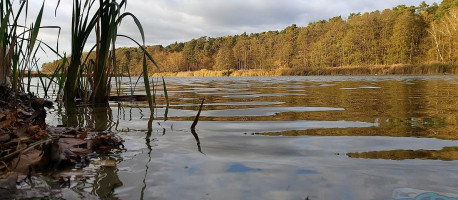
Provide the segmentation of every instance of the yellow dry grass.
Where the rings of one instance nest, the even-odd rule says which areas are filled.
[[[414,74],[423,75],[446,74],[458,74],[458,65],[441,63],[430,63],[426,64],[420,64],[416,65],[408,64],[383,65],[363,66],[353,66],[331,67],[327,67],[315,69],[295,67],[296,68],[279,68],[271,70],[260,69],[244,70],[227,70],[217,71],[204,69],[197,71],[173,72],[165,72],[152,74],[153,76],[176,77],[221,77],[225,76],[240,77],[269,76],[302,76],[349,75],[410,75]]]

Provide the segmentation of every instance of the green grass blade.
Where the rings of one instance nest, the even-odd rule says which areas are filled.
[[[1,23],[0,28],[0,47],[2,47],[6,44],[4,44],[4,39],[3,39],[5,36],[7,30],[9,18],[10,18],[11,9],[8,9],[6,12],[6,14]]]
[[[31,71],[29,68],[27,71],[27,79],[28,77],[27,86],[27,92],[31,93],[30,92],[31,78]]]
[[[169,99],[167,90],[164,77],[162,77],[163,86],[164,94],[166,102],[166,108],[164,116],[164,119],[165,121],[168,120],[168,116],[166,115],[168,115],[169,103]]]
[[[30,52],[32,51],[36,42],[38,34],[40,29],[42,17],[43,16],[44,2],[37,17],[33,28],[30,40],[30,44],[29,51]]]
[[[149,80],[148,75],[147,64],[146,60],[146,56],[144,53],[143,58],[143,73],[145,89],[147,95],[147,99],[151,113],[154,113],[153,101],[151,93]]]
[[[47,90],[49,90],[49,87],[53,84],[51,84],[52,82],[56,82],[56,84],[60,84],[53,79],[57,79],[59,74],[60,70],[64,68],[67,61],[67,59],[65,55],[64,56],[64,57],[61,64],[55,69],[50,79],[50,84],[47,86]]]
[[[37,72],[38,73],[39,81],[41,82],[45,95],[45,97],[49,96],[47,95],[48,87],[46,85],[44,80],[43,79],[43,75],[39,69],[37,64],[36,66]],[[37,88],[39,87],[37,84]],[[38,95],[38,92],[37,93]]]
[[[118,24],[119,25],[122,21],[124,17],[129,16],[133,19],[139,30],[142,38],[143,44],[145,41],[145,37],[144,30],[140,22],[136,16],[129,12],[125,12],[127,13],[123,13],[118,19],[117,25]]]

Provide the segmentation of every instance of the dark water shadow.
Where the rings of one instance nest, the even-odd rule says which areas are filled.
[[[59,105],[57,114],[61,117],[63,126],[83,128],[96,132],[101,132],[112,131],[112,129],[116,129],[120,119],[119,120],[121,109],[118,110],[117,119],[113,120],[113,115],[111,107],[104,105],[96,106],[81,104],[69,104],[65,105]],[[93,163],[96,167],[94,170],[93,176],[92,187],[90,191],[91,195],[95,195],[102,199],[118,199],[115,194],[115,189],[119,187],[123,186],[123,182],[119,179],[118,172],[117,163],[123,161],[119,157],[114,160],[108,156],[99,156],[100,160]],[[102,155],[107,155],[111,153],[103,149],[96,152]],[[80,192],[85,193],[76,188],[75,192]],[[85,197],[89,195],[81,194]]]
[[[111,108],[108,106],[106,107],[94,107],[92,110],[92,119],[94,126],[94,130],[97,131],[104,131],[111,130],[113,126],[117,125],[116,124],[113,120],[113,116]]]
[[[111,131],[112,127],[116,128],[119,123],[119,110],[116,121],[113,119],[113,115],[111,107],[105,105],[101,106],[79,105],[71,104],[73,105],[65,105],[65,112],[58,113],[62,119],[62,124],[69,127],[79,127],[91,129],[93,131],[101,132],[106,131]]]
[[[199,120],[199,116],[200,116],[205,99],[206,98],[203,98],[201,103],[200,106],[199,110],[196,116],[192,125],[191,126],[191,132],[193,135],[195,139],[197,144],[198,150],[200,153],[204,154],[201,149],[200,142],[200,140],[196,131],[195,132],[195,128]]]
[[[116,188],[123,186],[123,182],[120,179],[118,175],[118,170],[116,166],[116,164],[107,164],[109,165],[104,165],[100,166],[98,170],[96,172],[94,179],[94,181],[91,194],[92,193],[96,195],[96,196],[102,199],[118,199],[114,193]],[[118,161],[112,161],[115,162],[120,162]]]
[[[191,132],[194,137],[196,141],[197,147],[199,152],[205,155],[202,151],[201,146],[200,140],[198,135],[194,128],[191,128]]]

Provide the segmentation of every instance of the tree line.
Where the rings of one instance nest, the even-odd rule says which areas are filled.
[[[195,71],[203,69],[212,70],[243,70],[256,69],[269,70],[281,68],[317,69],[325,67],[364,66],[403,64],[415,64],[436,62],[458,64],[458,8],[458,0],[444,0],[439,4],[428,5],[423,1],[419,6],[410,6],[400,5],[391,9],[362,13],[352,13],[345,19],[340,16],[328,19],[310,23],[305,27],[299,27],[294,24],[280,31],[272,31],[221,37],[202,37],[186,42],[176,42],[167,46],[158,45],[145,47],[147,51],[151,54],[159,65],[161,72]],[[133,48],[123,47],[116,50],[116,58],[119,72],[137,75],[142,72],[143,61],[143,51],[139,48]],[[56,61],[43,64],[42,71],[46,73],[52,73],[55,68],[62,61]],[[149,72],[155,72],[159,71],[152,64],[148,64]]]

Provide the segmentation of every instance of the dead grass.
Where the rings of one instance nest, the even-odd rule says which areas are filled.
[[[251,70],[232,70],[216,71],[204,69],[197,71],[175,72],[168,72],[151,74],[154,76],[177,77],[220,77],[224,76],[241,77],[266,76],[324,76],[347,75],[426,75],[449,74],[458,74],[458,65],[454,64],[440,63],[428,63],[426,64],[420,64],[416,65],[408,64],[383,65],[361,66],[326,67],[317,69],[294,67],[295,68],[279,68],[272,70],[255,69]]]

